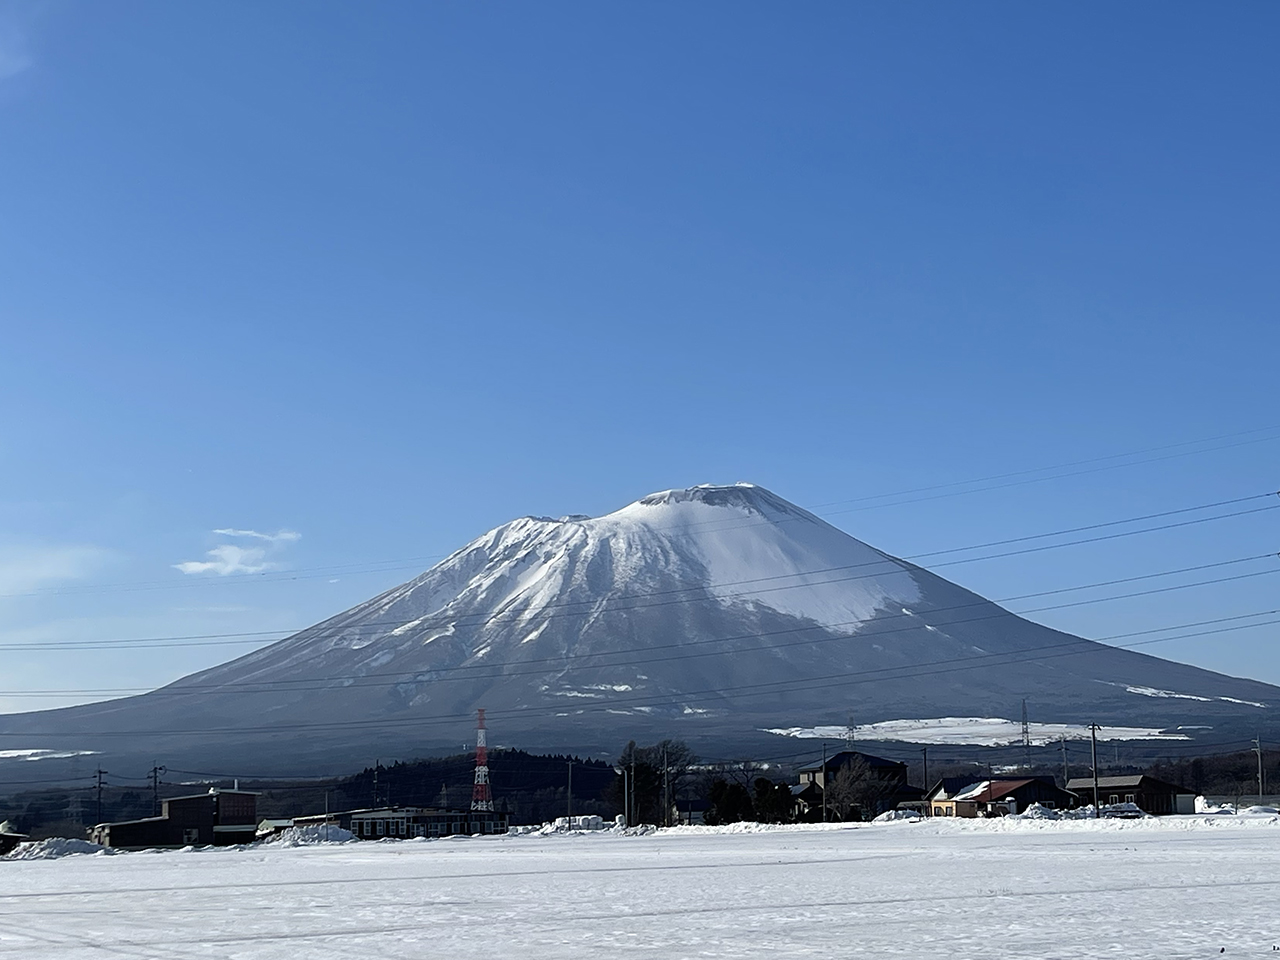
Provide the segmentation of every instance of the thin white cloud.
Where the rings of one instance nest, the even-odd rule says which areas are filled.
[[[260,573],[281,568],[281,564],[267,558],[283,549],[285,545],[301,540],[301,533],[283,528],[275,533],[264,533],[254,530],[228,527],[212,530],[215,535],[227,538],[256,540],[262,542],[263,546],[244,546],[226,543],[217,545],[206,552],[206,559],[198,561],[186,561],[174,564],[174,568],[187,575],[212,574],[219,576]]]
[[[295,531],[283,529],[274,534],[268,534],[249,529],[222,528],[212,531],[217,535],[236,538],[255,538],[275,543],[294,542],[301,539],[301,534]]]
[[[98,571],[111,557],[110,551],[91,546],[9,546],[0,548],[0,596],[28,593],[66,581],[83,579]]]
[[[215,547],[205,554],[211,559],[204,561],[188,561],[175,564],[174,567],[185,574],[213,573],[222,576],[237,574],[251,574],[276,569],[278,565],[265,560],[266,550],[261,548],[243,548],[233,545],[227,544]]]

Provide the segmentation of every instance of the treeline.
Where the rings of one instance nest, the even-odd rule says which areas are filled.
[[[374,765],[352,775],[328,780],[238,779],[239,787],[259,793],[257,809],[260,818],[288,818],[301,815],[385,805],[470,808],[474,771],[474,755],[460,754],[446,757]],[[518,750],[495,749],[489,752],[490,781],[497,806],[510,814],[512,823],[539,823],[564,815],[568,807],[569,763],[573,764],[573,813],[612,817],[622,809],[612,798],[618,778],[610,764],[568,755],[536,755]],[[100,810],[97,790],[93,785],[25,792],[0,798],[0,821],[9,820],[17,831],[39,838],[50,836],[80,837],[95,823],[138,819],[153,816],[154,802],[151,786],[124,786],[108,783],[102,791]],[[209,777],[198,781],[174,782],[172,774],[159,785],[159,799],[200,793],[213,786],[229,788],[237,781]]]
[[[1256,753],[1249,751],[1229,755],[1160,761],[1145,771],[1151,776],[1186,787],[1199,795],[1247,797],[1258,793],[1258,761]],[[1263,750],[1265,788],[1268,794],[1280,793],[1280,752]]]
[[[495,749],[489,753],[490,778],[496,805],[510,815],[512,824],[542,823],[564,815],[569,808],[569,768],[572,763],[572,810],[575,815],[594,814],[609,819],[624,813],[631,823],[666,824],[692,815],[713,824],[746,821],[785,823],[795,818],[792,781],[766,778],[750,763],[717,765],[702,763],[682,741],[667,740],[648,746],[627,743],[614,764],[568,755],[534,755],[521,750]],[[240,779],[240,787],[259,792],[258,811],[261,818],[279,818],[384,805],[469,808],[475,762],[471,753],[371,766],[349,776],[324,780]],[[100,812],[96,788],[90,786],[33,791],[0,798],[0,821],[10,820],[18,831],[35,836],[83,836],[86,828],[98,822],[137,819],[153,815],[153,795],[149,785],[109,785],[102,791]],[[1247,798],[1257,794],[1257,758],[1251,751],[1227,755],[1161,761],[1145,767],[1106,768],[1102,773],[1145,773],[1203,794]],[[833,778],[827,797],[829,819],[865,819],[874,813],[887,787],[856,763]],[[160,781],[160,799],[200,792],[211,786],[232,787],[233,780],[203,779],[197,782]],[[1267,792],[1280,793],[1280,750],[1264,754]],[[930,777],[973,773],[975,764],[931,764]]]

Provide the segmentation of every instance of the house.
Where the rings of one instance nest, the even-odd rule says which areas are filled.
[[[833,779],[844,769],[859,764],[864,764],[876,779],[906,784],[907,778],[907,765],[902,762],[894,761],[856,751],[840,751],[822,761],[799,768],[797,772],[800,784],[813,783],[821,790],[825,788],[828,779]]]
[[[907,767],[905,763],[855,751],[841,751],[817,763],[802,767],[797,771],[798,783],[792,787],[793,813],[798,819],[816,819],[824,808],[823,795],[829,795],[825,813],[832,819],[841,819],[847,811],[835,809],[837,803],[834,794],[837,780],[844,771],[860,771],[874,787],[866,793],[873,795],[866,803],[866,810],[856,801],[851,804],[846,800],[840,806],[852,806],[859,816],[869,819],[902,803],[919,803],[923,790],[907,783]]]
[[[128,850],[206,845],[223,846],[254,842],[257,829],[256,804],[257,794],[249,791],[229,790],[214,787],[202,794],[171,798],[163,801],[161,816],[121,822],[99,824],[90,829],[90,840],[104,846]]]
[[[1022,812],[1034,804],[1056,809],[1075,807],[1078,799],[1076,795],[1057,786],[1052,777],[1045,776],[1010,780],[997,780],[983,781],[961,790],[948,800],[935,803],[934,807],[941,807],[944,811],[940,816],[975,817],[1003,816]]]
[[[453,835],[504,834],[508,832],[509,814],[504,811],[470,811],[430,808],[390,806],[390,807],[361,809],[293,818],[293,825],[299,827],[314,824],[335,824],[349,831],[358,839],[412,838],[417,837],[440,837]]]
[[[949,777],[941,778],[924,793],[921,806],[925,816],[956,816],[954,799],[958,794],[980,782],[979,776],[969,776]]]
[[[1098,778],[1098,803],[1103,806],[1131,802],[1144,812],[1155,815],[1195,813],[1195,793],[1182,787],[1145,775],[1107,776]],[[1092,777],[1071,779],[1067,787],[1088,803],[1093,803],[1094,781]]]

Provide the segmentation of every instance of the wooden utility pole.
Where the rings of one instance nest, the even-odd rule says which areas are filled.
[[[103,822],[103,778],[106,772],[100,768],[96,770],[96,818],[95,825]]]
[[[663,750],[663,816],[662,821],[664,826],[670,826],[670,808],[671,804],[669,786],[669,771],[667,746],[664,741]]]
[[[1093,782],[1094,806],[1094,819],[1098,818],[1100,814],[1099,791],[1099,780],[1097,758],[1097,739],[1096,734],[1100,726],[1095,723],[1090,723],[1091,741],[1091,747]]]
[[[827,791],[828,784],[826,754],[826,745],[824,741],[822,748],[822,765],[820,771],[822,795],[822,821],[826,822],[828,818]]]
[[[1029,772],[1031,765],[1031,741],[1027,705],[1025,697],[1022,701],[1021,724],[1021,735],[1024,754],[1024,768]]]
[[[567,792],[567,807],[568,827],[572,830],[572,776],[573,760],[567,761],[568,769]]]
[[[153,793],[153,816],[159,816],[160,812],[160,803],[158,793],[159,778],[162,773],[166,772],[166,768],[156,763],[150,771],[149,776],[152,781]]]
[[[1264,790],[1264,773],[1263,756],[1261,740],[1261,734],[1252,741],[1254,745],[1254,751],[1257,756],[1257,774],[1259,805],[1263,804]]]

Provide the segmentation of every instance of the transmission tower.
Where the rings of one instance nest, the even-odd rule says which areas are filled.
[[[486,738],[485,715],[484,708],[479,708],[478,714],[475,773],[471,811],[494,812],[494,805],[490,788]]]

